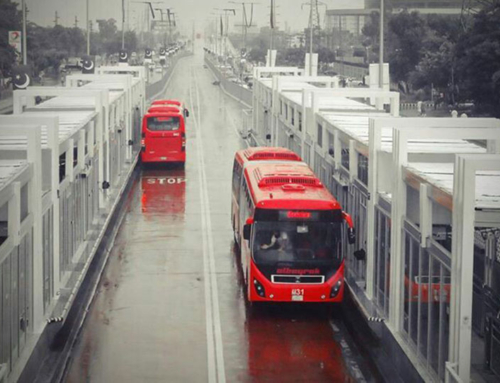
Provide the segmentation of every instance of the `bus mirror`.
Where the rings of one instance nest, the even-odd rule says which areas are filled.
[[[348,243],[350,244],[354,244],[356,240],[355,229],[351,227],[350,226],[347,230]]]
[[[366,253],[364,249],[360,249],[355,251],[354,251],[353,255],[357,260],[361,261],[365,260],[366,256]]]
[[[251,229],[251,225],[249,224],[245,224],[243,228],[243,237],[245,240],[249,240],[250,238]]]
[[[185,109],[185,116],[188,117],[189,117],[189,110]]]

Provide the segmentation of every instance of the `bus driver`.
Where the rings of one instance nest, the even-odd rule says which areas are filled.
[[[284,231],[280,233],[277,229],[273,233],[269,244],[262,244],[261,243],[260,248],[264,250],[271,249],[276,249],[280,251],[284,251],[288,244],[288,236],[286,232]]]

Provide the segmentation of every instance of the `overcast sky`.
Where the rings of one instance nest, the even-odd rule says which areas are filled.
[[[74,26],[75,15],[79,17],[79,26],[83,26],[85,18],[86,0],[26,0],[30,12],[28,16],[29,20],[41,25],[54,25],[55,11],[57,10],[60,18],[59,23],[65,26]],[[237,19],[241,21],[241,5],[230,4],[228,0],[164,0],[164,8],[173,7],[179,20],[189,21],[189,25],[196,19],[197,31],[203,31],[203,25],[209,17],[214,7],[225,8],[234,6],[237,10]],[[301,10],[301,4],[309,0],[276,0],[278,14],[277,19],[280,28],[284,29],[286,21],[293,31],[306,27],[308,20],[308,6]],[[90,20],[114,18],[119,22],[121,18],[121,0],[90,0]],[[260,2],[255,8],[256,20],[259,26],[267,25],[269,18],[269,8],[270,0],[244,0]],[[140,16],[146,7],[146,5],[132,3],[139,0],[124,0],[131,3],[130,7],[131,11],[130,16],[131,21]],[[340,0],[323,0],[331,8],[333,4],[338,4]],[[325,7],[320,7],[321,21],[322,23]],[[351,4],[351,0],[342,0]],[[248,14],[251,7],[247,6]],[[154,7],[161,7],[160,3]]]
[[[28,19],[40,25],[54,25],[55,11],[57,11],[60,18],[58,23],[65,26],[74,26],[76,15],[79,20],[78,26],[84,26],[85,19],[86,0],[25,0],[29,10]],[[192,20],[196,20],[197,30],[201,32],[209,17],[214,18],[211,14],[213,7],[224,8],[236,8],[238,24],[241,19],[241,5],[231,4],[226,0],[163,0],[164,8],[172,7],[177,14],[177,19],[189,25],[189,31],[191,30]],[[309,14],[309,6],[302,9],[300,5],[310,0],[275,0],[277,5],[277,20],[279,28],[284,30],[286,22],[292,30],[299,30],[307,26]],[[121,23],[121,8],[122,0],[90,0],[90,20],[114,18]],[[269,8],[270,0],[243,0],[249,2],[253,1],[261,3],[255,6],[255,19],[259,27],[269,24]],[[126,3],[130,2],[130,14],[131,25],[134,26],[134,20],[140,19],[145,20],[143,15],[147,5],[133,3],[140,0],[125,0]],[[365,0],[323,0],[323,3],[327,4],[328,8],[350,8],[354,5],[360,6]],[[320,7],[321,22],[323,25],[325,6]],[[247,11],[250,16],[250,6],[247,4]],[[162,7],[161,3],[153,6]],[[22,0],[14,0],[20,3]]]

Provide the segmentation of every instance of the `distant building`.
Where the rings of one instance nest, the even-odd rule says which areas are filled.
[[[341,31],[350,33],[355,37],[360,36],[370,14],[374,11],[378,11],[380,4],[380,0],[351,0],[332,4],[333,9],[328,9],[325,14],[325,31],[335,33]],[[422,14],[451,14],[460,15],[462,8],[462,0],[391,0],[390,5],[390,11],[393,13],[398,13],[404,10],[413,11],[417,11]]]
[[[463,0],[391,0],[390,5],[393,13],[398,13],[404,10],[408,10],[409,12],[416,11],[423,14],[449,14],[460,15],[462,8]],[[366,0],[367,8],[378,8],[380,3],[379,0]]]
[[[333,64],[334,70],[341,74],[358,78],[368,72],[369,50],[359,53],[359,49],[367,49],[362,46],[363,38],[363,28],[370,18],[371,12],[379,12],[380,0],[337,0],[325,14],[324,25],[323,29],[325,38],[326,46],[336,51],[337,58]],[[398,14],[404,10],[410,12],[415,11],[424,14],[460,15],[462,10],[462,0],[392,0],[386,3],[388,13]]]

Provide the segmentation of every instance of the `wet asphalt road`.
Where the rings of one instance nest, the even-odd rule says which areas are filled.
[[[95,299],[74,350],[66,378],[67,382],[333,382],[374,381],[362,358],[356,356],[349,337],[343,334],[340,307],[283,305],[247,307],[242,290],[238,256],[233,248],[233,237],[230,220],[231,181],[234,152],[245,146],[234,129],[241,120],[240,106],[210,83],[214,80],[209,70],[204,69],[200,46],[197,55],[180,61],[165,97],[183,100],[192,112],[187,122],[187,161],[185,169],[171,168],[153,168],[143,169],[139,180],[129,195],[128,211],[119,232]]]

